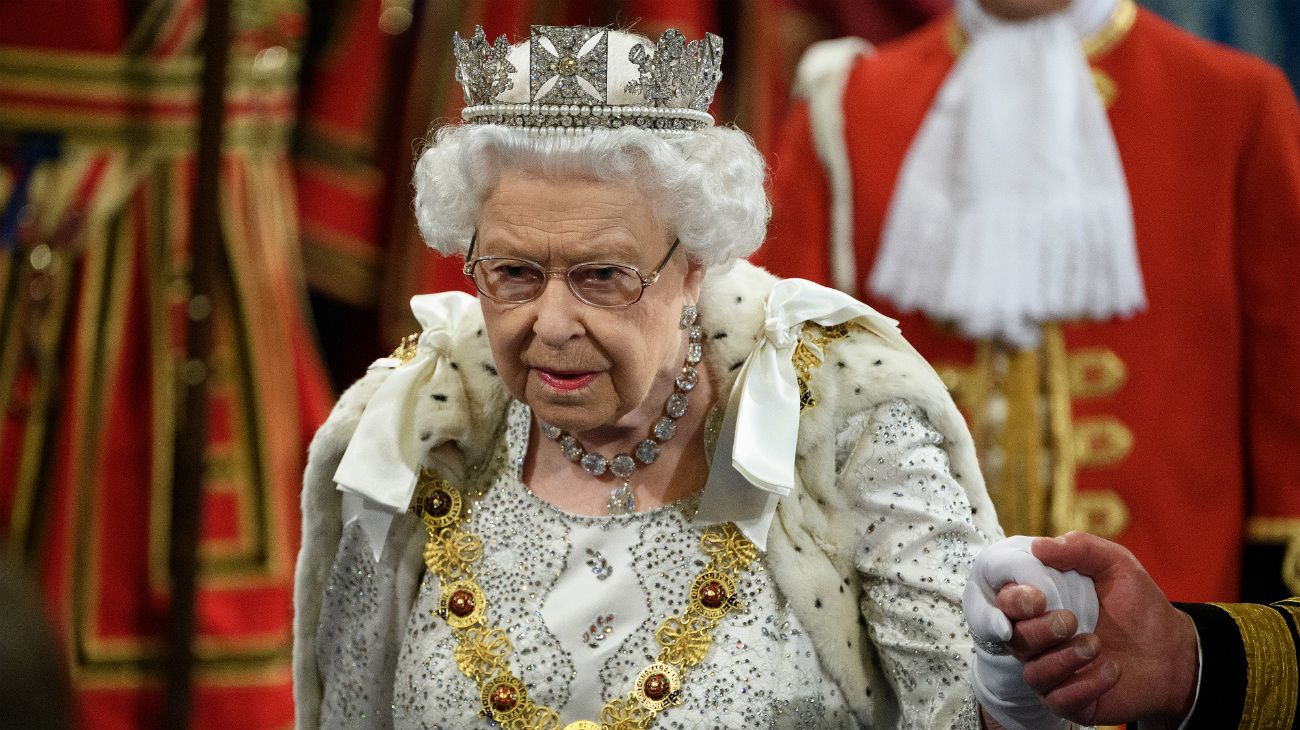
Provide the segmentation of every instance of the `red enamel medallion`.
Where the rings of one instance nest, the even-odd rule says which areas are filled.
[[[508,683],[502,683],[497,685],[492,689],[491,700],[492,707],[495,712],[506,713],[514,709],[518,703],[518,699],[516,689]]]
[[[649,699],[657,701],[661,700],[668,695],[671,689],[669,678],[664,673],[656,673],[646,678],[642,688],[644,693]]]
[[[726,589],[720,582],[714,581],[709,581],[700,587],[699,597],[702,604],[709,608],[716,609],[722,607],[725,603],[728,597]]]
[[[458,590],[451,595],[448,601],[448,610],[458,617],[465,617],[469,615],[474,611],[476,604],[475,598],[472,592],[464,590]]]

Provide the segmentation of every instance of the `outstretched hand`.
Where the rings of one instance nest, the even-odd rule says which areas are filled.
[[[1031,551],[1043,564],[1061,571],[1074,570],[1093,579],[1100,608],[1096,632],[1074,636],[1077,620],[1068,610],[1046,611],[1044,594],[1033,586],[1008,584],[995,596],[995,604],[1014,624],[1008,647],[1013,655],[1024,663],[1024,678],[1055,714],[1081,724],[1117,724],[1141,720],[1175,727],[1190,711],[1195,697],[1198,668],[1197,642],[1193,623],[1187,615],[1174,608],[1134,556],[1121,546],[1083,532],[1072,532],[1056,539],[1040,538],[1032,542]]]

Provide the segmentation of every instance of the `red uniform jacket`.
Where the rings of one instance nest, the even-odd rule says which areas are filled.
[[[1238,596],[1244,545],[1248,539],[1287,544],[1300,518],[1300,110],[1282,73],[1258,60],[1195,38],[1140,10],[1130,30],[1091,59],[1105,96],[1132,197],[1139,257],[1149,302],[1147,311],[1125,320],[1065,323],[1063,331],[1072,383],[1069,400],[1075,447],[1078,525],[1114,537],[1134,551],[1172,598],[1227,600]],[[852,172],[854,238],[860,288],[869,275],[899,168],[937,90],[954,64],[958,33],[951,14],[855,63],[849,77],[843,105]],[[798,108],[776,152],[771,238],[756,260],[781,275],[828,281],[828,186],[812,142],[807,107]],[[977,346],[917,314],[900,316],[904,333],[943,373],[959,375],[974,359]],[[898,317],[888,303],[858,290],[870,304]],[[1294,578],[1300,550],[1291,550],[1284,573]]]

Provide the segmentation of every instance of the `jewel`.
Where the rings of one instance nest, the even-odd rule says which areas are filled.
[[[660,453],[660,445],[652,439],[645,439],[637,447],[635,451],[636,459],[643,464],[650,465],[656,460]]]
[[[652,700],[659,701],[668,695],[671,689],[669,679],[664,673],[656,673],[647,678],[643,684],[643,691],[646,696]]]
[[[701,586],[700,591],[700,602],[705,606],[709,608],[716,609],[722,607],[727,599],[727,593],[725,587],[716,581],[710,581]]]
[[[676,387],[680,390],[686,392],[693,390],[697,383],[698,379],[698,373],[694,367],[684,367],[681,373],[675,380]]]
[[[635,505],[630,487],[627,482],[624,482],[612,490],[607,501],[607,510],[610,515],[618,516],[632,513],[635,509]]]
[[[583,469],[594,476],[600,476],[606,472],[608,465],[607,459],[598,453],[590,452],[582,456],[580,463]]]
[[[697,342],[692,342],[688,344],[686,361],[688,365],[694,365],[699,363],[702,358],[703,351],[701,343]]]
[[[540,422],[541,431],[549,440],[555,440],[559,438],[562,432],[562,430],[551,424],[544,422]]]
[[[612,574],[612,567],[602,553],[591,548],[586,548],[586,553],[588,557],[585,564],[590,568],[597,579],[603,581],[608,579]]]
[[[559,441],[564,454],[570,461],[576,462],[583,458],[584,450],[574,437],[566,434]]]
[[[452,505],[452,500],[449,494],[441,490],[435,490],[426,495],[423,505],[423,509],[425,513],[434,518],[438,518],[446,516],[450,510]]]
[[[616,617],[611,613],[598,615],[590,624],[588,630],[583,633],[581,638],[583,642],[592,648],[599,648],[599,643],[614,632],[614,628],[613,623]]]
[[[610,462],[609,469],[615,476],[626,479],[632,475],[636,468],[636,465],[632,457],[626,454],[617,454]]]
[[[652,432],[655,438],[661,442],[671,439],[675,433],[675,429],[676,425],[675,420],[669,417],[663,417],[657,421],[653,427]]]
[[[700,342],[703,338],[703,331],[701,327],[697,325],[692,325],[688,331],[688,337],[691,342]]]
[[[698,309],[696,305],[692,304],[688,304],[683,307],[679,321],[679,328],[684,330],[694,325],[698,317]]]
[[[683,394],[677,393],[673,393],[669,398],[666,405],[666,413],[673,418],[680,418],[686,413],[688,406],[688,400]]]
[[[509,684],[503,683],[495,686],[491,696],[491,703],[494,710],[500,712],[508,712],[516,707],[518,702],[515,688]]]
[[[460,590],[453,593],[448,600],[448,610],[456,616],[463,618],[473,613],[476,603],[475,598],[472,592],[464,590]]]

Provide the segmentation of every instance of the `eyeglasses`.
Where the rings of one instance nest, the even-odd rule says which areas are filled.
[[[606,262],[579,263],[562,270],[545,268],[536,262],[520,258],[492,256],[472,258],[477,238],[474,234],[462,272],[473,282],[479,294],[497,302],[509,304],[519,304],[533,301],[542,295],[550,277],[562,276],[575,297],[588,305],[604,308],[627,307],[639,301],[645,289],[656,282],[679,244],[676,239],[662,260],[648,276],[643,276],[638,269],[630,265]]]

